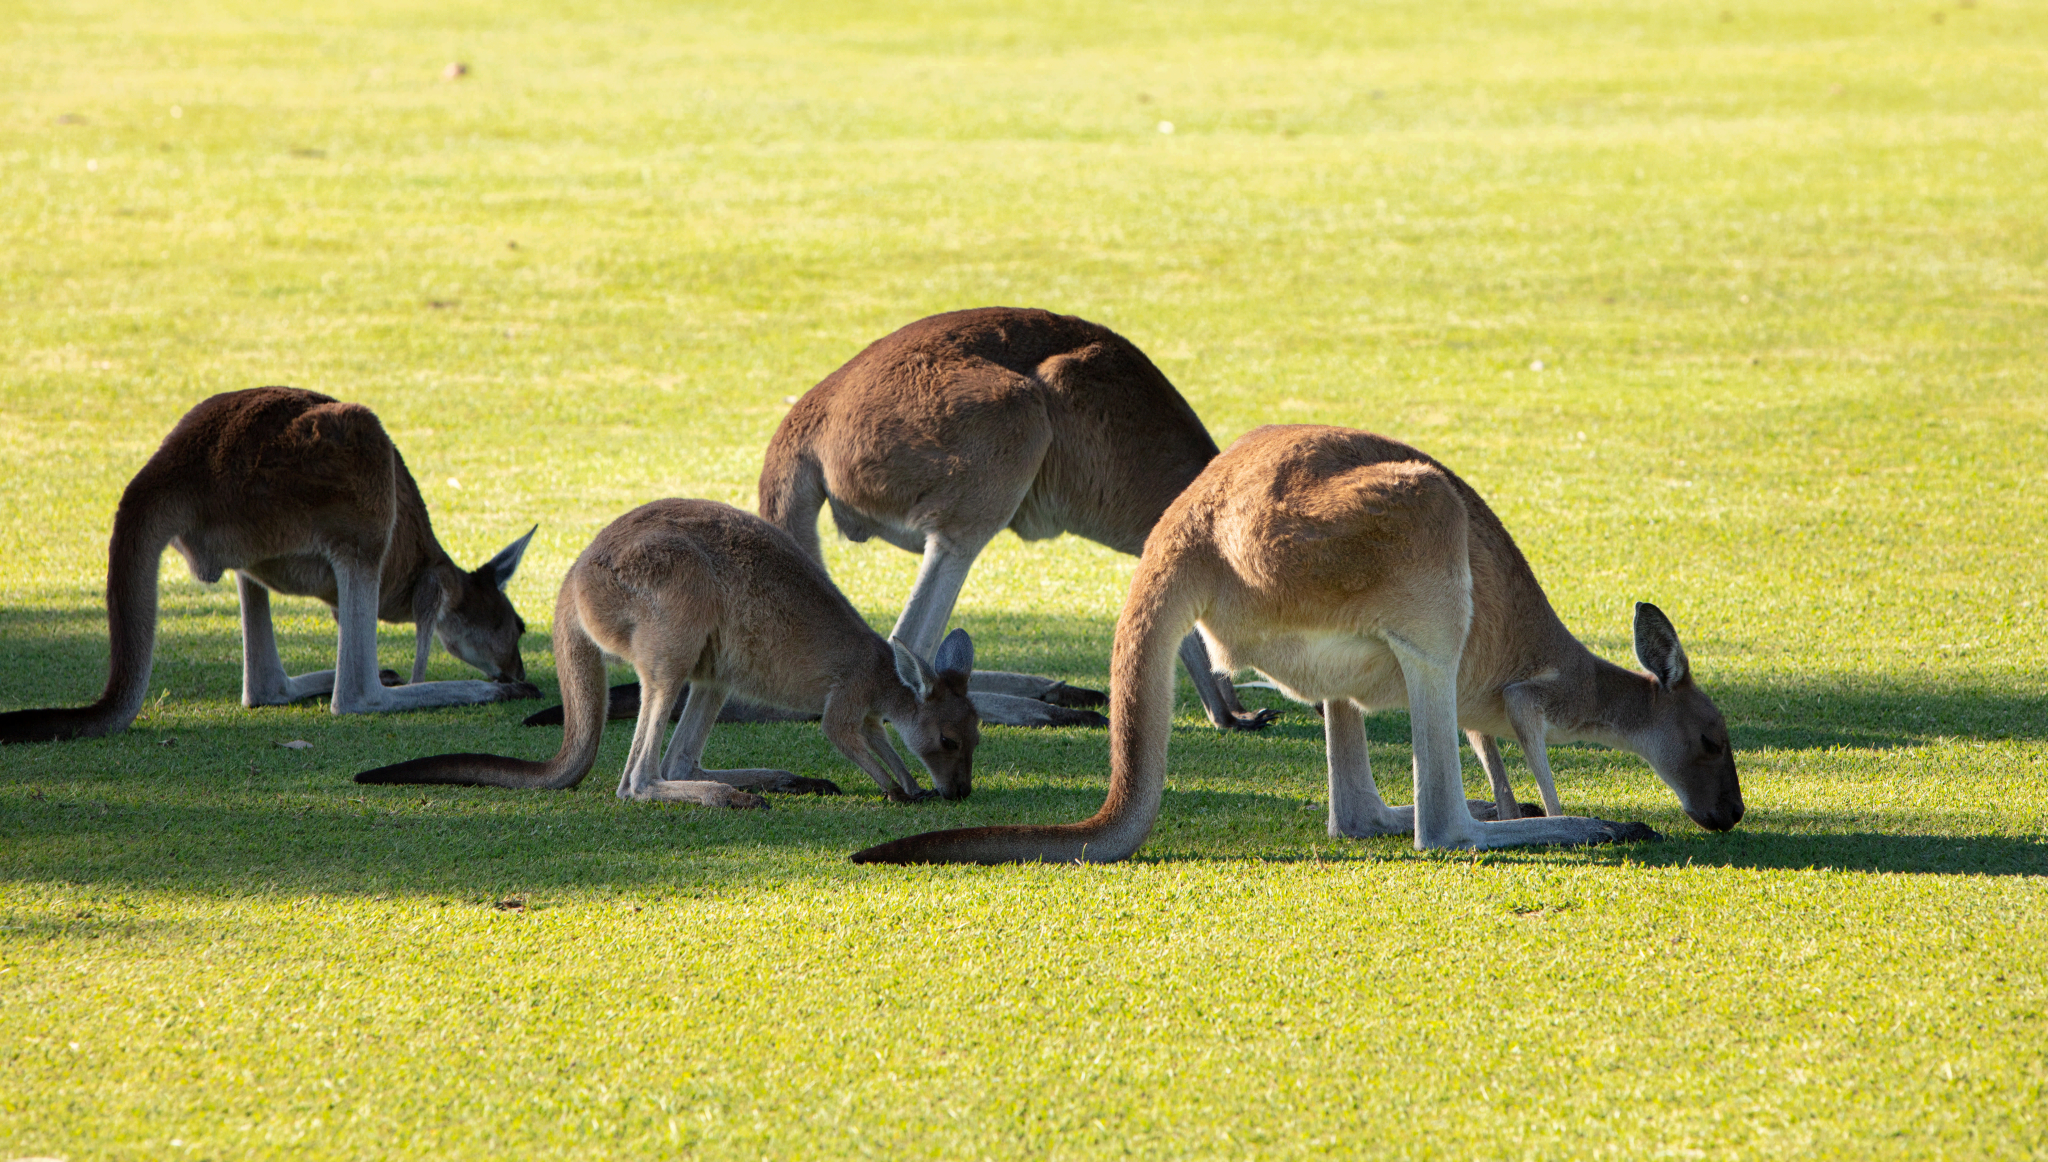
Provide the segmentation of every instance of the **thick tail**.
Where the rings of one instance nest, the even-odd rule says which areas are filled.
[[[1148,557],[1141,564],[1117,627],[1112,663],[1110,730],[1112,772],[1108,796],[1101,810],[1085,821],[1065,825],[986,827],[923,833],[865,849],[851,856],[854,863],[915,864],[919,863],[1116,862],[1131,855],[1150,833],[1161,804],[1173,707],[1176,656],[1181,639],[1191,630],[1208,594],[1170,564]]]
[[[558,678],[562,688],[565,732],[561,747],[552,759],[540,762],[487,754],[450,754],[417,759],[358,773],[354,781],[364,784],[443,784],[504,787],[514,789],[569,789],[578,785],[593,766],[606,721],[607,695],[602,651],[583,629],[574,591],[574,573],[563,584],[556,608],[553,638]]]
[[[800,426],[792,422],[798,414],[793,410],[776,430],[764,457],[764,465],[757,487],[757,503],[760,516],[790,534],[807,555],[822,564],[823,560],[817,529],[819,516],[827,497],[823,471],[816,459],[801,444]]]
[[[95,702],[85,707],[28,709],[0,714],[0,744],[49,741],[108,735],[125,729],[136,718],[145,699],[152,670],[160,561],[165,549],[180,530],[176,515],[139,479],[129,485],[117,509],[110,544],[106,594],[111,650],[110,668],[105,690]]]

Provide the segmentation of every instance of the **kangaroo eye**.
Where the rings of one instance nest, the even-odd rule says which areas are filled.
[[[1703,749],[1708,756],[1712,757],[1720,755],[1724,748],[1710,737],[1702,734],[1701,741]]]
[[[940,743],[941,749],[947,752],[953,752],[960,749],[960,742],[956,739],[945,736],[941,736]]]

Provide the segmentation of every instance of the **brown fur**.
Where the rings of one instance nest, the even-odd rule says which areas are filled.
[[[396,623],[421,622],[418,680],[430,631],[439,630],[452,649],[500,682],[432,683],[378,696],[349,686],[334,699],[336,713],[531,697],[516,643],[524,627],[499,589],[510,570],[463,572],[436,540],[419,493],[399,454],[369,409],[308,391],[271,387],[214,395],[183,416],[123,492],[110,541],[107,598],[113,660],[102,697],[88,707],[23,710],[0,715],[0,743],[105,735],[125,728],[139,712],[152,667],[159,560],[166,545],[179,549],[197,579],[213,583],[231,568],[240,573],[245,634],[245,704],[257,704],[253,688],[274,677],[297,697],[336,689],[332,676],[293,687],[277,665],[269,631],[267,592],[311,596],[337,607],[342,571],[374,584],[373,617]],[[376,685],[373,624],[366,679]]]
[[[1102,811],[1083,823],[1048,827],[981,828],[914,836],[857,853],[856,862],[990,862],[1124,858],[1148,835],[1161,801],[1170,719],[1172,643],[1197,622],[1228,664],[1257,667],[1293,697],[1326,704],[1331,773],[1330,831],[1349,836],[1411,831],[1418,847],[1486,847],[1643,837],[1648,829],[1573,816],[1481,822],[1461,791],[1456,732],[1459,724],[1499,734],[1535,722],[1524,745],[1539,749],[1545,738],[1588,738],[1647,757],[1697,823],[1717,830],[1732,827],[1744,811],[1724,720],[1694,683],[1675,635],[1653,606],[1638,609],[1638,653],[1661,677],[1627,671],[1593,656],[1562,626],[1508,532],[1471,488],[1436,460],[1395,441],[1347,429],[1303,426],[1258,428],[1227,450],[1175,501],[1151,536],[1118,625],[1112,675],[1111,788]],[[1416,807],[1391,809],[1380,802],[1365,761],[1363,711],[1409,706],[1415,741]]]
[[[778,426],[766,453],[758,491],[760,512],[820,561],[817,514],[828,503],[840,533],[857,542],[876,537],[925,557],[925,568],[894,632],[921,653],[937,642],[974,556],[1005,527],[1029,541],[1073,533],[1126,553],[1138,553],[1163,511],[1218,451],[1200,421],[1169,381],[1135,345],[1097,323],[1040,310],[994,307],[937,315],[914,322],[876,341],[801,397]],[[1256,729],[1272,716],[1244,713],[1227,684],[1210,677],[1203,657],[1195,681],[1218,725]],[[977,690],[1020,691],[1059,702],[1062,691],[1035,687],[1023,675],[977,675]]]
[[[699,764],[705,739],[729,691],[768,705],[819,715],[827,737],[896,800],[914,799],[922,793],[881,730],[883,719],[893,723],[933,776],[941,796],[959,799],[971,791],[972,757],[980,732],[966,692],[972,645],[958,632],[938,653],[939,670],[908,661],[870,628],[817,564],[787,534],[750,514],[707,500],[662,500],[632,510],[601,531],[565,576],[557,604],[554,638],[564,697],[565,739],[553,760],[535,762],[484,755],[437,756],[364,772],[356,780],[367,783],[453,783],[561,789],[577,785],[592,767],[606,718],[603,655],[619,656],[636,667],[643,692],[633,748],[619,787],[620,797],[737,806],[765,806],[765,802],[735,788],[794,789],[796,776],[772,770],[706,771]],[[670,707],[688,686],[687,702],[665,760],[659,745]]]

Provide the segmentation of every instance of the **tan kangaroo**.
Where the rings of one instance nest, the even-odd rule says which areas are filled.
[[[892,634],[921,655],[937,644],[977,555],[1006,526],[1027,541],[1071,533],[1135,555],[1168,505],[1217,453],[1215,444],[1181,394],[1136,346],[1102,325],[1041,310],[992,307],[937,315],[907,325],[872,344],[797,400],[771,437],[757,491],[761,515],[789,532],[813,559],[821,559],[816,519],[827,502],[840,533],[856,543],[874,537],[923,556],[920,571]],[[983,671],[975,675],[975,700],[985,721],[1019,725],[1101,724],[1098,717],[1046,705],[1100,705],[1101,696],[1040,677]],[[1275,713],[1244,711],[1227,677],[1216,675],[1199,634],[1180,642],[1180,655],[1212,722],[1224,729],[1260,729]]]
[[[765,807],[767,801],[744,790],[838,790],[823,782],[769,769],[705,770],[699,760],[728,691],[771,705],[820,714],[825,736],[896,802],[926,797],[881,727],[891,721],[931,774],[940,796],[955,800],[969,795],[979,722],[966,692],[974,646],[963,630],[947,636],[932,664],[872,631],[817,563],[782,531],[750,514],[712,501],[668,499],[634,509],[603,529],[566,575],[557,600],[553,639],[565,710],[564,738],[556,755],[545,763],[472,753],[423,758],[360,773],[358,783],[442,783],[547,789],[574,788],[592,768],[607,716],[604,655],[610,653],[634,665],[642,693],[633,740],[617,794],[626,799],[691,802],[712,806]],[[687,682],[688,695],[664,759],[660,737]]]
[[[458,568],[437,541],[416,484],[376,417],[365,407],[285,386],[216,394],[187,412],[126,488],[115,515],[109,550],[107,601],[111,646],[110,673],[102,696],[86,707],[19,710],[0,714],[0,742],[48,741],[109,734],[126,728],[138,716],[153,664],[160,557],[167,545],[180,550],[195,577],[208,584],[235,569],[241,616],[244,706],[276,705],[331,692],[333,713],[379,712],[539,697],[525,681],[518,643],[525,626],[503,592],[533,534],[531,530],[474,572]],[[287,677],[278,653],[268,606],[272,592],[317,597],[335,610],[338,637],[336,669]],[[385,687],[375,659],[376,621],[418,625],[411,685]],[[492,681],[422,681],[431,645],[437,635],[452,655],[484,672]]]
[[[1590,740],[1644,756],[1700,826],[1725,831],[1742,818],[1743,805],[1725,721],[1694,681],[1671,624],[1652,605],[1637,606],[1636,648],[1649,674],[1632,672],[1593,656],[1564,628],[1511,537],[1479,496],[1447,468],[1413,448],[1370,434],[1331,426],[1270,426],[1249,433],[1214,461],[1171,506],[1149,539],[1117,628],[1112,665],[1111,784],[1104,808],[1085,822],[1058,826],[994,827],[926,833],[870,848],[852,857],[862,863],[1120,860],[1148,836],[1161,805],[1171,713],[1174,644],[1198,623],[1226,665],[1255,667],[1295,699],[1326,704],[1330,835],[1352,837],[1412,833],[1417,848],[1483,848],[1655,837],[1647,827],[1572,816],[1485,820],[1493,806],[1465,800],[1458,751],[1459,724],[1498,735],[1524,723],[1533,754],[1545,738]],[[1377,794],[1368,763],[1363,715],[1369,708],[1409,707],[1414,753],[1414,806],[1388,807]]]

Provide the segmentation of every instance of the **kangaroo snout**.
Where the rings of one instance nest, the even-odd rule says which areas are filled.
[[[1732,829],[1741,819],[1745,812],[1745,806],[1738,792],[1707,809],[1686,808],[1686,814],[1697,824],[1704,829],[1717,832],[1724,832]]]

